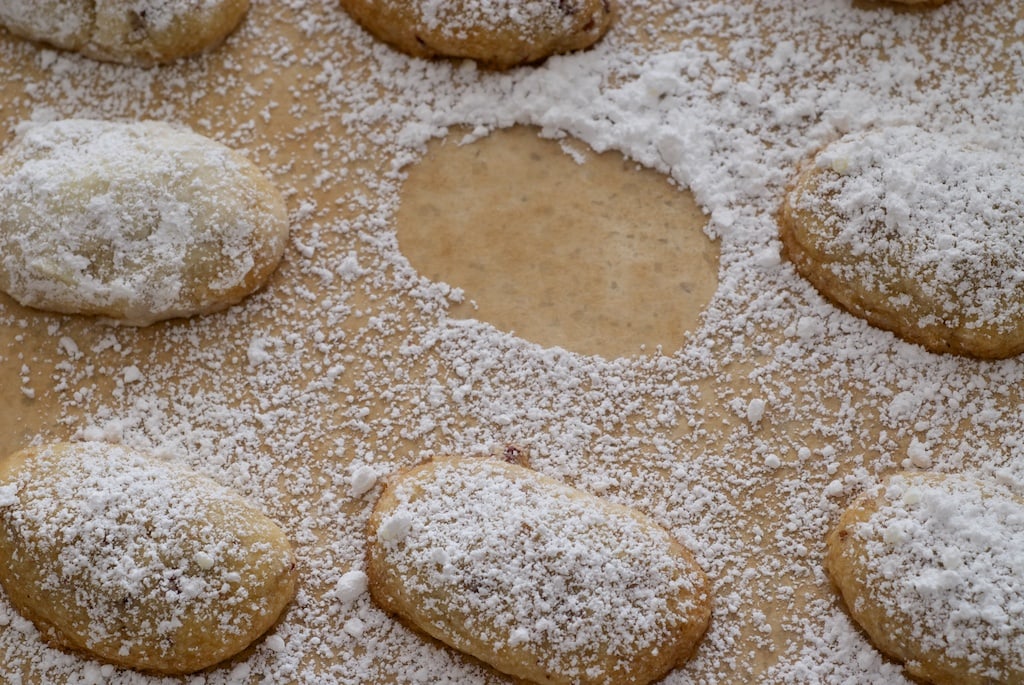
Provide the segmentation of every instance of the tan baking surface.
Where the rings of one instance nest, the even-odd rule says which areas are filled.
[[[723,249],[722,281],[708,282],[715,243],[698,233],[707,218],[655,171],[637,172],[616,153],[589,154],[582,167],[530,127],[457,147],[461,132],[412,152],[389,144],[408,132],[400,125],[458,105],[415,89],[418,71],[350,26],[331,1],[255,4],[246,23],[220,50],[194,61],[146,72],[93,64],[0,34],[0,122],[5,143],[17,121],[30,116],[158,117],[185,123],[246,151],[285,189],[293,216],[294,243],[267,290],[227,313],[135,331],[110,329],[91,321],[27,311],[0,295],[0,455],[41,439],[100,438],[165,450],[257,499],[291,531],[303,563],[303,595],[278,628],[286,647],[281,655],[266,646],[209,674],[209,682],[259,682],[266,667],[282,682],[434,682],[445,672],[456,682],[499,682],[503,679],[413,635],[377,612],[364,597],[351,606],[330,598],[339,574],[362,565],[360,532],[373,495],[351,496],[346,478],[354,464],[371,464],[381,475],[437,452],[488,448],[507,439],[536,443],[534,466],[567,481],[648,510],[698,551],[717,585],[713,628],[692,663],[669,677],[667,683],[818,682],[863,670],[897,683],[900,677],[846,624],[820,569],[823,536],[839,507],[879,472],[896,468],[914,442],[926,445],[938,467],[1013,471],[1020,364],[984,365],[925,356],[828,309],[767,254],[758,267],[777,274],[771,288],[733,283],[747,243]],[[722,106],[748,107],[752,131],[767,111],[791,131],[795,151],[816,120],[786,99],[791,85],[763,86],[777,101],[743,100],[743,81],[769,83],[780,68],[815,70],[839,78],[900,45],[850,37],[831,42],[827,19],[761,27],[765,35],[730,32],[784,12],[767,0],[729,4],[736,17],[709,0],[694,0],[679,7],[655,4],[628,12],[611,39],[658,53],[702,47],[691,80],[717,70],[727,75]],[[993,1],[951,0],[951,8],[898,37],[926,56],[886,75],[907,79],[892,90],[907,103],[934,84],[977,85],[966,101],[1019,79],[1019,26]],[[615,289],[630,299],[607,310],[608,292],[585,280],[608,278],[550,258],[571,243],[590,250],[591,224],[607,232],[619,220],[650,231],[679,226],[683,256],[662,254],[700,295],[680,301],[681,283],[664,270]],[[470,209],[460,191],[499,192],[503,176],[511,187],[549,198],[505,216],[546,236],[510,234],[499,225],[452,237],[445,216],[413,226],[432,210]],[[36,684],[96,671],[76,658],[62,662],[13,618],[0,610],[0,665]],[[774,46],[814,45],[835,63],[794,66],[765,58]],[[829,83],[800,84],[805,101],[856,113],[859,104],[828,97]],[[858,11],[912,19],[928,12],[858,2]],[[688,335],[710,286],[720,289],[696,337]],[[625,68],[602,81],[601,89],[625,88],[639,76]],[[697,23],[663,30],[662,14],[692,13]],[[607,188],[654,199],[602,205]],[[764,173],[775,193],[788,174],[746,170],[740,161],[727,174]],[[785,322],[758,315],[768,299],[793,317]],[[401,121],[372,115],[377,106],[410,112]],[[645,328],[660,299],[669,300],[657,328]],[[651,107],[674,91],[652,80]],[[409,171],[408,193],[395,169],[424,155]],[[859,344],[817,355],[845,335]],[[496,229],[518,250],[513,260],[494,236]],[[547,307],[544,293],[569,291],[556,307]],[[503,299],[502,288],[528,284],[519,297]],[[461,303],[452,301],[441,282],[465,291]],[[549,210],[573,219],[551,230]],[[446,73],[453,82],[471,78],[458,65]],[[397,73],[408,80],[408,95],[390,83]],[[508,91],[498,82],[489,96],[501,103]],[[759,225],[772,247],[770,215]],[[125,382],[130,366],[141,371],[141,380]],[[445,255],[479,258],[480,268]],[[538,171],[557,170],[551,186]],[[675,149],[659,148],[672,167]],[[715,184],[694,176],[707,193]],[[585,323],[565,325],[579,311]]]
[[[606,357],[628,356],[659,347],[669,351],[681,345],[685,333],[697,327],[701,311],[717,288],[718,249],[704,232],[706,218],[690,192],[674,187],[658,172],[640,168],[613,151],[598,156],[582,147],[573,152],[579,160],[563,153],[559,143],[540,139],[533,128],[503,129],[467,147],[457,146],[454,136],[432,145],[424,160],[410,169],[395,220],[399,247],[420,274],[464,289],[467,300],[451,308],[453,316],[481,319],[533,342]]]

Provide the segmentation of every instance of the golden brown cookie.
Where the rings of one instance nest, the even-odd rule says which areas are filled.
[[[28,125],[0,158],[0,288],[24,305],[56,312],[104,316],[116,323],[142,326],[164,319],[213,312],[235,303],[264,284],[280,261],[287,242],[288,220],[283,198],[266,177],[241,154],[196,133],[159,122],[114,123],[90,120],[66,120],[40,125]]]
[[[0,23],[17,35],[81,53],[94,59],[146,66],[167,62],[203,51],[218,44],[238,26],[248,9],[249,0],[99,0],[92,2],[85,0],[0,0]]]
[[[367,566],[371,595],[379,605],[417,629],[518,678],[535,683],[568,684],[649,683],[685,661],[693,651],[711,619],[708,581],[691,554],[651,519],[631,509],[605,501],[520,466],[492,459],[439,458],[391,477],[369,520]]]
[[[908,673],[927,682],[952,685],[987,685],[1024,682],[1024,500],[967,477],[955,475],[906,473],[893,475],[877,489],[851,504],[827,539],[826,568],[851,614],[879,649],[905,664]]]
[[[374,36],[413,56],[469,58],[495,68],[505,68],[537,61],[552,55],[584,49],[599,40],[610,26],[612,19],[611,0],[449,0],[440,2],[428,0],[340,0],[346,11]]]
[[[292,548],[281,528],[237,495],[209,479],[178,466],[103,443],[62,443],[20,451],[0,464],[0,582],[14,606],[31,620],[50,643],[120,666],[166,674],[190,673],[205,668],[236,654],[269,629],[296,593],[297,574]]]
[[[785,253],[801,274],[829,299],[871,323],[936,352],[948,352],[985,358],[1004,358],[1024,351],[1024,210],[1024,165],[1000,152],[974,146],[950,136],[905,126],[850,134],[823,149],[807,163],[786,194],[778,218]]]

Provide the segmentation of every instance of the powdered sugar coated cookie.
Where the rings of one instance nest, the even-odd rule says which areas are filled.
[[[248,9],[248,0],[102,0],[91,2],[84,0],[0,0],[0,22],[15,34],[65,49],[74,50],[93,58],[129,64],[148,65],[167,62],[202,51],[218,44],[237,27]]]
[[[1024,232],[1024,165],[998,151],[977,147],[956,138],[909,125],[850,134],[820,151],[795,180],[780,211],[781,235],[787,254],[798,270],[826,296],[872,323],[935,351],[993,358],[1012,356],[1024,350]]]
[[[649,683],[690,657],[711,618],[708,582],[692,555],[651,519],[626,507],[615,505],[514,464],[490,459],[440,458],[392,477],[369,522],[368,583],[374,600],[412,626],[513,676],[537,683],[567,684]]]
[[[342,0],[343,6],[357,21],[378,38],[413,56],[470,58],[493,67],[504,68],[540,60],[551,55],[579,50],[590,46],[604,35],[612,21],[612,9],[609,0],[412,0]]]
[[[102,660],[135,669],[171,674],[197,671],[232,656],[268,630],[295,594],[297,576],[291,544],[276,524],[233,492],[194,472],[120,447],[101,443],[61,443],[20,451],[0,464],[0,581],[13,605],[34,622],[49,642]]]
[[[87,120],[66,120],[42,125],[30,125],[0,159],[0,288],[24,305],[58,312],[97,315],[129,325],[145,325],[159,320],[215,311],[230,306],[261,286],[279,264],[289,231],[283,197],[251,162],[237,152],[197,134],[159,122],[115,123]]]
[[[966,476],[910,473],[891,476],[877,492],[864,496],[848,508],[829,537],[826,566],[853,616],[880,649],[904,663],[909,673],[930,682],[954,685],[989,685],[993,683],[1016,683],[1024,681],[1024,538],[1024,501]]]

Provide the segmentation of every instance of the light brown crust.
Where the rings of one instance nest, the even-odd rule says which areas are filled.
[[[100,0],[96,2],[81,0],[45,0],[35,3],[0,0],[0,22],[17,35],[77,52],[95,59],[139,66],[149,66],[166,63],[208,50],[218,45],[237,28],[248,10],[250,0],[220,0],[214,3],[200,3],[193,0],[178,0],[162,3],[131,2],[126,0]]]
[[[487,66],[500,69],[538,61],[555,54],[562,54],[587,48],[600,39],[611,25],[613,14],[610,0],[533,0],[523,3],[506,0],[489,0],[494,16],[473,15],[483,3],[471,3],[458,0],[441,4],[447,14],[443,16],[427,16],[423,0],[340,0],[345,10],[375,37],[412,56],[466,58],[475,60]],[[535,16],[522,17],[519,8],[533,8]]]
[[[1024,316],[1013,316],[1022,299],[1008,288],[997,293],[996,311],[1004,317],[998,322],[979,317],[969,312],[960,292],[965,283],[939,283],[926,272],[909,268],[907,252],[918,248],[912,243],[901,246],[899,250],[885,250],[880,247],[884,242],[897,240],[880,225],[858,230],[858,241],[878,244],[860,255],[844,242],[842,235],[848,228],[847,221],[836,208],[837,197],[826,188],[843,174],[827,165],[817,164],[813,155],[801,168],[786,192],[777,217],[784,255],[822,295],[844,309],[876,326],[937,353],[949,353],[987,359],[1007,358],[1024,352]],[[992,246],[990,262],[1007,263],[1013,258],[995,256],[999,246]],[[838,143],[856,141],[864,134],[851,134]],[[982,291],[982,284],[976,282],[969,290],[969,295]],[[917,223],[920,217],[911,217],[909,223]],[[989,269],[994,275],[1000,266]]]
[[[711,609],[708,582],[690,552],[643,514],[605,501],[514,464],[496,460],[443,457],[391,476],[368,522],[367,573],[372,598],[383,609],[400,617],[408,625],[525,682],[557,684],[648,683],[688,660],[709,624]],[[652,620],[660,626],[647,635],[635,624],[624,640],[651,641],[625,655],[609,634],[568,648],[563,645],[595,628],[586,622],[599,620],[592,615],[582,620],[582,633],[557,623],[540,639],[507,640],[535,617],[541,622],[559,616],[560,607],[552,607],[547,615],[526,618],[509,615],[523,608],[522,600],[515,608],[477,611],[465,609],[473,603],[464,599],[480,589],[463,585],[435,584],[436,575],[429,565],[407,564],[402,541],[394,544],[388,530],[397,516],[404,516],[405,505],[446,506],[438,492],[458,482],[471,490],[484,481],[506,493],[509,498],[498,506],[515,514],[516,530],[508,539],[492,540],[501,553],[483,555],[481,546],[472,546],[478,562],[469,572],[459,566],[458,547],[466,541],[458,532],[491,525],[486,506],[480,499],[471,507],[484,508],[475,521],[465,520],[444,529],[453,536],[438,542],[430,554],[452,557],[453,572],[475,584],[509,574],[508,583],[534,585],[509,569],[522,560],[515,551],[527,536],[558,535],[561,516],[572,517],[571,507],[577,504],[603,522],[589,526],[577,544],[599,546],[608,542],[627,548],[636,540],[614,539],[626,528],[665,542],[659,554],[670,560],[676,576],[657,588],[658,602],[665,602]],[[586,616],[589,595],[604,596],[613,582],[608,575],[609,588],[595,581],[579,597],[569,590],[558,602],[576,602]],[[525,502],[534,502],[537,492],[542,502],[549,496],[567,498],[535,520]],[[541,574],[558,576],[572,589],[576,568],[560,568],[557,560]],[[664,572],[655,559],[650,559],[652,576]],[[629,571],[642,578],[645,569],[633,568]],[[635,567],[647,562],[626,556]],[[419,539],[429,542],[429,532]]]
[[[241,498],[203,476],[138,455],[101,443],[59,443],[15,452],[0,465],[0,582],[13,605],[39,629],[45,640],[55,646],[126,668],[166,675],[193,673],[232,657],[268,631],[296,594],[298,575],[292,547],[281,528]],[[123,512],[130,517],[87,516],[80,513],[133,490],[130,483],[119,491],[97,490],[89,485],[91,478],[106,467],[91,468],[108,458],[116,461],[109,473],[123,484],[134,478],[169,477],[154,483],[181,501],[192,500],[196,507],[166,511],[148,506],[154,499],[133,500],[130,493]],[[102,527],[114,540],[128,525],[139,532],[127,547],[105,549],[88,530]],[[81,489],[68,498],[65,475],[81,476]],[[65,523],[58,535],[51,535],[46,521]],[[133,576],[145,570],[153,575],[140,583]],[[108,569],[130,569],[124,575]],[[96,583],[101,573],[108,582]],[[160,622],[179,623],[168,628]],[[126,462],[129,469],[116,472]],[[104,607],[114,611],[100,615]],[[194,588],[207,588],[207,595]]]
[[[886,494],[887,488],[895,479],[904,485],[904,491],[911,488],[929,489],[945,494],[950,488],[967,487],[988,496],[985,485],[956,475],[928,473],[898,473],[889,477],[878,490],[863,495],[849,505],[827,537],[825,567],[852,618],[858,623],[878,649],[904,665],[908,675],[926,682],[942,685],[987,685],[1024,682],[1024,673],[1019,656],[1009,655],[993,647],[990,641],[980,640],[969,649],[969,656],[961,657],[952,654],[953,650],[937,644],[946,635],[921,634],[929,629],[898,597],[886,591],[904,584],[919,569],[903,567],[889,588],[879,587],[877,582],[883,573],[876,550],[889,543],[884,538],[887,525],[899,524],[898,516],[885,511],[890,502]],[[945,569],[940,558],[929,560],[927,571],[940,573]],[[1024,511],[1024,500],[1010,499],[1019,507],[1018,518]],[[1017,642],[1024,633],[1024,626],[1016,626]],[[946,616],[939,622],[948,625],[952,623]],[[930,556],[941,557],[938,551]]]

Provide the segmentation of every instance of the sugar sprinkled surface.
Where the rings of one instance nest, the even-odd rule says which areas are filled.
[[[361,464],[382,475],[437,452],[472,453],[492,442],[529,440],[536,469],[646,511],[697,552],[715,587],[715,620],[691,664],[667,676],[665,683],[901,683],[899,668],[877,656],[838,606],[821,569],[824,534],[847,499],[902,462],[914,438],[939,470],[974,470],[1015,483],[1024,478],[1018,394],[1024,367],[1018,360],[981,364],[928,354],[829,306],[780,259],[773,214],[796,163],[847,131],[926,120],[932,129],[989,137],[1017,158],[1024,149],[1024,105],[1015,85],[1024,81],[1020,9],[1002,0],[955,1],[917,13],[854,6],[846,0],[737,2],[648,0],[623,4],[617,26],[593,50],[506,73],[489,73],[463,63],[413,61],[373,42],[332,1],[255,1],[249,17],[223,50],[155,71],[98,64],[2,36],[0,71],[11,93],[0,110],[5,131],[23,120],[74,116],[166,118],[246,150],[289,194],[294,244],[270,290],[221,315],[139,331],[96,331],[80,321],[35,315],[2,302],[4,386],[32,391],[22,411],[49,403],[60,408],[23,441],[79,434],[166,452],[267,505],[296,541],[303,575],[299,598],[279,627],[243,661],[196,677],[196,683],[299,682],[497,683],[502,679],[403,629],[358,593],[343,603],[336,594],[341,577],[362,567],[363,525],[374,497],[344,464]],[[476,137],[515,123],[578,138],[598,150],[615,149],[687,186],[706,209],[722,248],[720,286],[699,327],[675,349],[612,360],[538,347],[482,323],[448,318],[452,287],[421,278],[402,256],[391,223],[401,192],[403,166],[417,161],[427,140],[459,125]],[[159,679],[102,667],[44,647],[31,627],[0,600],[0,650],[35,682],[149,684]],[[132,364],[142,373],[127,385],[118,374]]]

